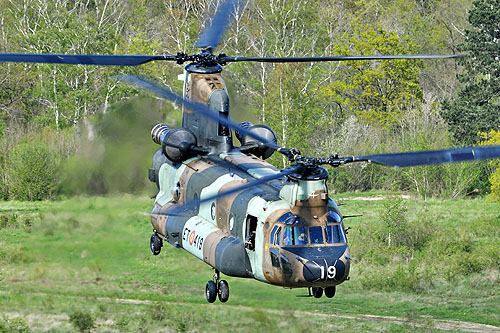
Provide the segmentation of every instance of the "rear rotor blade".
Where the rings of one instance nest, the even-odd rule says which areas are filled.
[[[60,64],[98,65],[125,66],[134,66],[157,60],[175,61],[177,56],[165,55],[158,56],[136,55],[86,55],[64,54],[35,54],[13,53],[0,53],[0,62],[14,62],[37,63]]]
[[[433,165],[449,163],[500,158],[500,146],[483,146],[479,147],[471,147],[455,149],[424,151],[386,154],[382,154],[345,158],[344,163],[367,161],[373,163],[399,168],[400,167],[407,167],[425,165]]]
[[[362,60],[380,60],[403,59],[443,59],[459,57],[458,55],[433,55],[418,54],[414,55],[378,55],[356,56],[334,56],[312,57],[234,57],[226,56],[219,58],[222,63],[249,61],[258,62],[284,63],[297,62],[322,62],[326,61],[335,62],[345,61]]]
[[[220,5],[209,27],[204,30],[195,46],[201,48],[207,48],[212,49],[216,48],[228,27],[233,15],[234,15],[236,5],[235,1],[226,1]],[[242,0],[238,1],[238,5],[239,4]]]
[[[149,91],[164,99],[170,100],[178,104],[184,104],[184,106],[193,111],[203,115],[224,125],[263,143],[267,146],[280,152],[281,147],[272,141],[270,141],[250,131],[226,118],[221,117],[212,111],[206,106],[204,104],[191,102],[182,98],[171,92],[159,86],[154,83],[140,77],[131,75],[115,76],[115,78],[121,81],[127,82],[129,84]]]

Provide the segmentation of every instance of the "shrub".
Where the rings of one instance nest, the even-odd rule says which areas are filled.
[[[20,333],[29,332],[30,330],[28,325],[24,319],[20,317],[18,317],[11,319],[10,320],[6,318],[0,317],[0,333],[9,333],[13,332]]]
[[[76,328],[81,332],[85,332],[90,330],[95,327],[95,320],[91,313],[78,310],[70,314],[69,319],[69,320],[73,325]]]
[[[25,262],[27,259],[24,251],[21,245],[17,244],[16,245],[12,245],[0,243],[0,264],[19,263]]]
[[[490,193],[488,200],[492,202],[500,202],[500,160],[498,159],[490,162],[490,165],[496,167],[496,171],[490,175],[489,180],[491,184]],[[482,145],[500,145],[500,131],[491,131],[488,133],[479,133],[483,138]]]
[[[410,227],[407,218],[407,213],[408,209],[406,205],[406,201],[400,198],[398,199],[389,201],[384,204],[384,209],[381,213],[381,219],[383,223],[383,227],[386,237],[387,246],[394,246],[407,245],[410,243],[409,236],[409,231]]]
[[[38,200],[49,199],[52,197],[55,186],[56,172],[56,163],[47,146],[42,144],[22,143],[10,151],[6,167],[7,183],[10,198],[22,200]]]
[[[152,308],[151,309],[151,318],[156,321],[162,321],[166,319],[168,310],[167,304],[160,302],[156,302]]]
[[[10,320],[9,321],[9,328],[10,332],[15,332],[20,333],[29,332],[30,330],[28,325],[24,319],[20,317],[17,317]]]

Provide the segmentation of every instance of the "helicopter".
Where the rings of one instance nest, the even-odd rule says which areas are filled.
[[[500,146],[485,146],[454,149],[342,157],[336,154],[325,157],[305,157],[295,148],[281,147],[273,130],[266,125],[247,122],[237,124],[231,120],[227,88],[222,76],[223,66],[240,61],[283,63],[329,61],[357,61],[400,59],[444,59],[457,57],[453,55],[400,55],[289,57],[235,57],[214,53],[230,23],[235,10],[241,3],[234,1],[225,1],[220,5],[208,27],[201,33],[196,46],[201,52],[191,55],[180,51],[175,55],[96,55],[0,53],[0,62],[19,62],[113,66],[136,66],[152,61],[173,61],[184,66],[182,98],[146,78],[130,75],[116,77],[121,81],[182,105],[182,127],[170,128],[165,124],[157,124],[151,131],[152,140],[161,147],[154,153],[152,167],[148,171],[148,179],[157,185],[158,190],[151,214],[153,233],[150,238],[150,249],[153,255],[159,255],[165,242],[185,250],[214,268],[214,277],[205,284],[205,296],[208,302],[227,302],[229,298],[229,286],[227,281],[221,278],[221,274],[234,277],[249,278],[287,288],[308,288],[310,297],[335,297],[336,287],[349,279],[351,260],[344,218],[337,203],[329,195],[327,186],[328,172],[322,165],[336,167],[355,162],[365,162],[394,167],[407,167],[488,159],[500,157]],[[283,154],[291,165],[281,170],[265,161],[274,153]],[[234,146],[233,131],[240,145]]]

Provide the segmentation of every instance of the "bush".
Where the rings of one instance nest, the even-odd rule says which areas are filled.
[[[167,304],[165,303],[160,302],[156,302],[152,308],[151,309],[151,318],[156,321],[163,321],[167,318],[168,308]]]
[[[76,328],[81,332],[85,332],[90,330],[95,327],[95,320],[91,313],[77,310],[71,314],[70,313],[69,320],[73,325]]]
[[[9,321],[9,326],[10,332],[15,332],[20,333],[29,332],[30,330],[28,325],[24,319],[20,317],[17,317],[10,320]]]
[[[9,333],[13,332],[20,333],[29,332],[30,330],[28,325],[24,319],[20,317],[17,317],[9,320],[5,318],[0,317],[0,333]]]
[[[8,152],[7,143],[5,139],[0,139],[0,200],[7,200],[8,198],[8,189],[6,179],[6,163],[8,155]]]
[[[21,200],[36,200],[51,199],[55,188],[56,172],[56,163],[47,146],[42,144],[22,143],[10,151],[6,165],[7,184],[10,198]]]
[[[500,202],[500,159],[498,159],[490,162],[489,164],[497,169],[490,175],[489,180],[491,184],[490,194],[488,200],[492,202]],[[480,145],[500,145],[500,131],[491,131],[488,133],[479,133],[484,138]]]
[[[383,229],[385,233],[387,245],[392,246],[409,245],[410,241],[409,236],[409,232],[410,226],[407,219],[407,213],[408,209],[406,205],[406,200],[399,198],[388,202],[384,204],[384,209],[381,213],[381,219],[383,223]]]

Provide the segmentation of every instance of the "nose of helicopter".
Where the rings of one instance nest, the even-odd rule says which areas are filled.
[[[323,258],[321,259],[316,259],[310,260],[305,263],[303,267],[303,275],[305,280],[309,282],[324,281],[330,280],[337,281],[342,281],[346,273],[346,264],[339,258],[335,259],[329,258]]]
[[[302,248],[291,248],[285,249],[296,255],[296,259],[302,263],[302,274],[305,282],[343,282],[347,277],[349,272],[350,264],[349,250],[347,245],[339,245],[335,246],[312,247]]]

